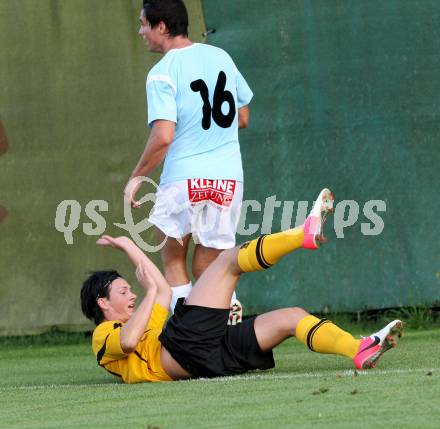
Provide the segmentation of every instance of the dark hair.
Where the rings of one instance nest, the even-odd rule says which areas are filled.
[[[81,289],[81,308],[83,313],[88,319],[93,320],[96,325],[100,324],[105,319],[101,309],[97,303],[97,298],[109,298],[109,286],[113,280],[123,277],[116,271],[112,270],[113,271],[95,271],[91,272],[88,278],[84,282]]]
[[[143,9],[147,20],[152,28],[156,27],[162,20],[164,22],[168,30],[170,36],[175,37],[181,35],[188,37],[188,14],[185,5],[182,0],[143,0]]]

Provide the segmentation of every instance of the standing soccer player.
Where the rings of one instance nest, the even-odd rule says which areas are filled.
[[[179,297],[186,297],[191,289],[191,283],[186,268],[186,258],[190,236],[196,243],[192,264],[192,273],[197,279],[222,250],[234,247],[236,228],[239,220],[243,191],[243,171],[237,129],[247,127],[249,118],[248,106],[253,96],[252,91],[228,54],[220,48],[192,42],[188,37],[188,16],[183,0],[150,0],[144,1],[140,16],[139,35],[144,39],[150,51],[164,53],[164,57],[149,71],[146,84],[148,108],[148,124],[151,130],[146,146],[131,176],[125,191],[125,198],[135,207],[140,207],[135,197],[141,183],[140,177],[147,176],[165,159],[155,205],[149,221],[156,226],[158,238],[162,242],[166,240],[161,252],[165,276],[173,291],[172,308]]]

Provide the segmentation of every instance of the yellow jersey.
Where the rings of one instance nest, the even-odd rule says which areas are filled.
[[[120,342],[120,334],[123,324],[119,321],[106,321],[97,326],[93,332],[92,343],[93,352],[97,358],[98,364],[104,368],[110,373],[117,377],[126,383],[169,381],[173,380],[166,373],[162,367],[160,359],[161,349],[161,344],[158,338],[168,317],[168,312],[160,305],[156,303],[153,308],[151,316],[144,333],[135,350],[128,354],[123,352]]]

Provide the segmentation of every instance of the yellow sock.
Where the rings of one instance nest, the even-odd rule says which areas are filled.
[[[319,319],[314,316],[310,315],[302,319],[298,324],[296,328],[296,335],[297,339],[309,347],[310,350],[321,353],[336,354],[352,358],[357,354],[361,340],[356,340],[351,334],[343,330],[326,319]]]
[[[300,227],[278,233],[267,235],[263,235],[256,239],[243,244],[239,250],[238,259],[238,263],[243,272],[248,272],[257,271],[269,268],[285,255],[301,247],[304,239],[304,232],[302,227]]]

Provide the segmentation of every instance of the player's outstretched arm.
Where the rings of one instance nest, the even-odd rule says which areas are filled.
[[[117,237],[115,238],[108,235],[103,235],[97,242],[98,245],[113,247],[124,252],[136,268],[143,266],[156,285],[157,287],[156,301],[164,308],[168,308],[171,300],[172,293],[169,285],[165,278],[157,267],[133,241],[127,237]]]
[[[132,353],[136,348],[144,333],[152,314],[155,301],[156,303],[158,292],[158,288],[151,276],[148,273],[148,271],[142,262],[136,269],[136,276],[138,280],[145,292],[145,295],[140,304],[130,318],[121,328],[120,340],[121,348],[126,353]]]

